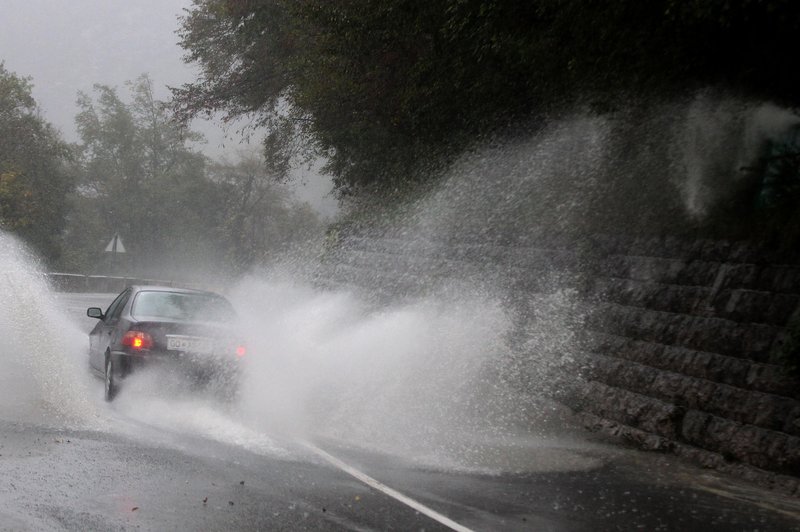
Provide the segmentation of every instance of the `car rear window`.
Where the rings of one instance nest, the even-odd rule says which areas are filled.
[[[210,294],[200,294],[173,292],[151,291],[140,291],[136,297],[130,314],[137,318],[156,318],[174,320],[189,321],[229,322],[236,318],[236,314],[229,302],[221,296]]]

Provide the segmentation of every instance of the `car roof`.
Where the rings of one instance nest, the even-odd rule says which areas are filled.
[[[159,285],[132,285],[131,288],[133,292],[147,291],[166,292],[191,294],[208,295],[212,296],[223,297],[219,294],[211,291],[195,289],[174,287]]]

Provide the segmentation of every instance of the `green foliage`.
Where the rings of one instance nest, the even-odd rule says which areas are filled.
[[[258,1],[196,0],[183,21],[181,36],[188,60],[200,65],[201,80],[175,90],[176,108],[184,120],[202,112],[225,112],[228,118],[250,115],[271,131],[266,147],[269,159],[284,176],[288,162],[299,153],[324,155],[339,191],[395,189],[399,182],[427,179],[471,143],[517,123],[523,123],[583,103],[603,111],[628,105],[631,94],[646,102],[650,96],[676,96],[709,84],[796,104],[800,79],[800,56],[794,53],[795,36],[800,28],[800,4],[790,0],[690,0],[619,1],[553,0],[502,2],[495,0],[448,0],[440,2],[368,0],[262,0]]]
[[[221,189],[221,203],[218,207],[226,213],[221,230],[225,236],[224,249],[228,263],[237,271],[242,271],[252,264],[268,262],[271,254],[285,251],[292,242],[302,241],[320,230],[320,223],[315,213],[306,205],[300,205],[292,202],[286,189],[275,181],[269,173],[262,159],[252,154],[243,154],[237,163],[217,163],[210,168],[210,177]]]
[[[286,191],[271,178],[262,161],[251,157],[239,163],[211,163],[191,145],[201,137],[173,121],[166,104],[154,98],[152,82],[146,75],[129,84],[130,98],[124,102],[113,88],[97,84],[93,95],[80,94],[78,100],[80,111],[75,120],[81,137],[79,191],[72,195],[70,222],[66,238],[68,253],[65,262],[67,268],[79,271],[108,271],[112,265],[102,249],[116,232],[122,236],[127,252],[116,266],[125,273],[174,276],[176,272],[191,273],[239,272],[262,260],[268,251],[275,250],[301,235],[301,228],[314,227],[317,222],[313,213],[301,222],[293,217],[306,210],[291,203]]]
[[[66,206],[64,198],[74,185],[68,167],[70,156],[68,149],[52,126],[40,116],[38,107],[31,94],[31,82],[10,72],[0,62],[0,227],[19,235],[52,262],[60,256],[59,239],[65,224]]]
[[[80,111],[75,120],[81,139],[79,192],[72,200],[73,210],[69,232],[67,236],[73,268],[85,269],[101,260],[103,248],[114,233],[121,233],[128,249],[132,267],[139,268],[170,256],[177,259],[182,241],[207,242],[206,236],[214,225],[217,210],[203,210],[207,205],[196,200],[214,196],[213,186],[204,181],[205,158],[189,146],[188,142],[198,137],[172,122],[164,104],[155,99],[151,80],[144,75],[129,86],[131,99],[129,103],[123,102],[112,88],[96,84],[94,98],[86,94],[79,94],[78,103]]]

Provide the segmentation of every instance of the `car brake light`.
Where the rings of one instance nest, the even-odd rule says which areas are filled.
[[[153,345],[152,337],[148,333],[139,331],[127,331],[122,339],[122,345],[137,351],[150,349]]]
[[[240,358],[245,356],[246,352],[246,347],[241,345],[236,348],[235,352],[236,356]]]

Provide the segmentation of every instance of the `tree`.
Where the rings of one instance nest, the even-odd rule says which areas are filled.
[[[201,138],[174,121],[166,104],[154,98],[152,82],[146,75],[129,84],[130,98],[123,102],[115,89],[101,85],[95,86],[94,96],[79,94],[80,111],[76,118],[80,137],[80,175],[78,191],[73,197],[67,241],[73,268],[86,271],[103,266],[102,250],[115,232],[122,236],[128,252],[127,273],[172,277],[177,273],[239,273],[264,259],[268,252],[283,249],[293,240],[304,236],[301,228],[316,227],[316,216],[301,217],[297,213],[306,211],[293,203],[287,190],[275,182],[262,157],[244,156],[236,163],[211,163],[191,145]]]
[[[250,114],[270,131],[264,148],[279,169],[298,153],[298,143],[328,160],[327,169],[340,191],[391,189],[425,179],[475,140],[501,134],[510,126],[538,127],[539,119],[579,105],[604,111],[683,96],[702,86],[711,85],[794,104],[799,103],[796,88],[800,82],[800,56],[793,53],[795,36],[800,28],[800,4],[791,0],[746,0],[741,2],[656,0],[650,1],[541,0],[513,2],[493,0],[448,0],[436,3],[416,0],[296,0],[197,0],[182,22],[181,37],[187,60],[201,66],[200,80],[175,90],[176,108],[183,120],[203,112],[225,112],[228,119]]]
[[[40,252],[48,262],[55,262],[60,256],[59,238],[65,226],[66,206],[64,198],[74,185],[69,171],[70,151],[54,128],[41,117],[38,107],[31,93],[31,81],[10,72],[0,62],[0,227],[18,235]]]
[[[436,148],[436,135],[417,136],[426,129],[414,126],[415,121],[428,117],[429,99],[412,89],[427,72],[407,75],[422,52],[435,45],[413,25],[429,26],[432,32],[439,17],[431,18],[432,10],[416,7],[406,2],[396,10],[379,2],[232,2],[215,0],[196,2],[196,9],[184,19],[183,46],[189,51],[188,58],[203,66],[203,80],[175,91],[178,113],[183,120],[202,112],[227,111],[227,119],[254,113],[258,124],[268,127],[266,153],[273,170],[285,170],[287,161],[299,153],[299,141],[316,154],[327,157],[328,167],[341,191],[388,179],[393,175],[411,175],[414,171],[414,154]],[[457,111],[425,123],[429,124],[458,120]],[[383,25],[374,29],[369,26],[377,22]]]
[[[224,221],[221,230],[223,234],[227,258],[237,272],[245,271],[251,264],[268,261],[270,254],[286,251],[291,244],[305,240],[320,230],[320,223],[316,214],[306,205],[293,201],[288,190],[273,178],[263,158],[251,153],[240,153],[237,163],[225,162],[215,164],[211,169],[211,178],[222,187],[224,200]]]
[[[127,103],[120,99],[115,89],[101,85],[95,85],[95,97],[81,93],[78,98],[79,112],[76,121],[80,138],[80,175],[78,195],[72,200],[75,206],[69,239],[75,258],[75,267],[85,268],[98,263],[103,246],[115,232],[122,235],[133,260],[132,266],[140,271],[201,257],[217,244],[215,229],[220,223],[218,189],[205,178],[206,158],[189,145],[200,137],[172,121],[166,105],[154,98],[152,82],[146,75],[128,85],[131,97]]]

